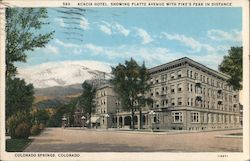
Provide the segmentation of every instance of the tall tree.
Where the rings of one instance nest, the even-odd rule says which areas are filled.
[[[52,38],[53,32],[46,33],[41,30],[42,26],[46,24],[44,21],[47,17],[47,10],[43,8],[7,8],[6,11],[6,27],[5,25],[6,33],[6,69],[6,119],[13,114],[18,111],[29,111],[32,105],[34,98],[34,94],[33,85],[24,83],[25,81],[14,77],[17,72],[17,68],[15,65],[16,62],[26,62],[27,54],[28,51],[32,51],[36,48],[44,47]]]
[[[135,60],[131,58],[129,61],[125,61],[125,64],[120,64],[116,67],[112,67],[112,73],[114,76],[111,82],[113,84],[115,92],[119,95],[121,102],[123,108],[126,109],[131,110],[131,128],[134,129],[135,121],[134,122],[135,109],[137,108],[141,109],[140,107],[145,105],[146,104],[151,102],[151,99],[147,98],[144,93],[150,89],[150,84],[146,82],[150,79],[149,74],[146,68],[144,62],[140,67]]]
[[[25,81],[18,78],[13,78],[15,79],[9,78],[7,78],[6,81],[6,106],[6,119],[10,116],[19,111],[24,111],[29,112],[30,108],[31,109],[34,98],[34,89],[32,84],[26,84]]]
[[[228,55],[224,56],[224,58],[220,65],[219,66],[219,71],[220,71],[232,77],[227,81],[233,86],[233,87],[235,90],[239,90],[242,89],[242,74],[243,72],[242,65],[243,47],[230,47],[232,48],[228,51]]]
[[[96,92],[96,88],[90,83],[86,81],[84,81],[83,85],[82,83],[83,92],[81,96],[80,97],[80,104],[83,108],[85,113],[87,113],[91,118],[91,113],[94,112],[95,108],[94,100]]]
[[[43,8],[7,8],[6,11],[6,77],[14,76],[17,72],[17,67],[15,66],[15,62],[26,62],[27,55],[26,55],[28,51],[32,51],[36,48],[40,48],[45,46],[52,38],[53,32],[45,33],[39,32],[44,24],[49,24],[43,21],[47,18],[47,10]]]

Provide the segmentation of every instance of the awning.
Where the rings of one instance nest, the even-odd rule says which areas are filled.
[[[91,117],[91,123],[99,123],[100,121],[99,117]]]

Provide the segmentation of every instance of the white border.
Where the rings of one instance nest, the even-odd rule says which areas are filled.
[[[217,2],[226,3],[233,3],[232,7],[242,7],[243,31],[243,75],[243,111],[244,115],[243,119],[243,128],[244,132],[243,139],[243,152],[235,152],[237,153],[227,152],[219,153],[213,152],[205,153],[201,152],[197,153],[157,153],[159,152],[153,153],[76,153],[80,154],[80,158],[71,158],[67,157],[63,158],[55,157],[57,158],[46,158],[38,157],[34,158],[30,157],[15,157],[15,153],[5,152],[5,117],[4,113],[5,87],[5,55],[4,57],[5,49],[5,34],[1,29],[0,42],[1,43],[0,50],[0,63],[1,67],[0,72],[1,72],[0,79],[0,87],[1,93],[0,97],[1,115],[0,120],[1,118],[1,160],[51,160],[90,160],[97,161],[101,160],[105,161],[110,160],[119,160],[123,161],[132,160],[136,161],[139,160],[150,160],[154,161],[169,160],[189,160],[196,161],[205,160],[209,161],[220,160],[225,161],[227,160],[234,161],[238,160],[241,161],[249,160],[249,114],[249,99],[250,101],[249,92],[249,36],[249,0],[205,0],[201,1],[193,0],[194,1],[188,0],[172,0],[174,1],[168,0],[157,0],[155,1],[151,0],[151,2],[165,2],[178,3],[182,2],[193,3],[213,3]],[[20,7],[62,7],[64,2],[70,2],[71,6],[69,7],[80,7],[76,4],[79,2],[104,2],[104,0],[60,0],[59,1],[53,0],[36,0],[38,1],[30,0],[5,0],[1,3],[7,3],[11,6]],[[132,3],[141,2],[150,2],[145,0],[131,0],[133,1],[113,0],[114,1],[108,0],[110,1],[105,1],[108,5],[111,2],[128,2]],[[4,26],[4,17],[1,13],[1,20],[0,27]],[[219,157],[219,155],[226,155],[229,157]],[[148,6],[132,6],[135,7],[150,7]],[[184,7],[182,6],[171,6],[174,7]],[[4,6],[0,3],[1,8]],[[90,6],[93,7],[101,7],[99,6]],[[20,154],[28,154],[26,153],[17,153]],[[30,154],[38,154],[36,153],[27,153]],[[194,6],[187,6],[190,7],[196,7]],[[53,153],[57,155],[59,153]],[[113,7],[111,6],[105,6],[108,7]],[[218,6],[212,6],[215,7],[220,7]],[[85,8],[89,6],[84,6]]]

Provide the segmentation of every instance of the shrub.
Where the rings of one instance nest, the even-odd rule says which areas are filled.
[[[30,135],[30,125],[26,124],[28,123],[23,122],[19,124],[15,130],[15,137],[19,139],[28,139],[28,138]]]
[[[30,117],[29,113],[23,112],[18,112],[14,114],[8,118],[7,122],[7,126],[9,134],[10,135],[12,139],[17,138],[19,138],[21,136],[25,136],[25,138],[28,136],[26,135],[30,133],[30,128],[31,124],[30,121]],[[19,124],[23,124],[17,129],[19,130],[16,130],[19,125]],[[16,132],[20,133],[17,136]],[[22,132],[25,134],[20,134]],[[27,129],[28,131],[28,132],[26,131]]]
[[[31,135],[36,135],[40,134],[41,130],[40,131],[40,126],[38,125],[33,125],[30,131],[31,131]]]

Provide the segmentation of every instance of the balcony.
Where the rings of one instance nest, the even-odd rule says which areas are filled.
[[[222,99],[218,99],[217,102],[218,100],[218,105],[222,105],[223,103]]]
[[[202,97],[202,94],[200,93],[195,93],[195,97]]]
[[[161,91],[160,95],[163,96],[164,96],[168,93],[165,91]]]
[[[222,97],[218,97],[217,100],[217,101],[221,101],[222,103],[223,99]]]
[[[218,94],[222,94],[222,89],[220,87],[217,92]]]
[[[197,87],[201,87],[201,81],[199,80],[195,80],[195,84]]]
[[[197,102],[198,101],[202,101],[202,94],[195,94]]]

